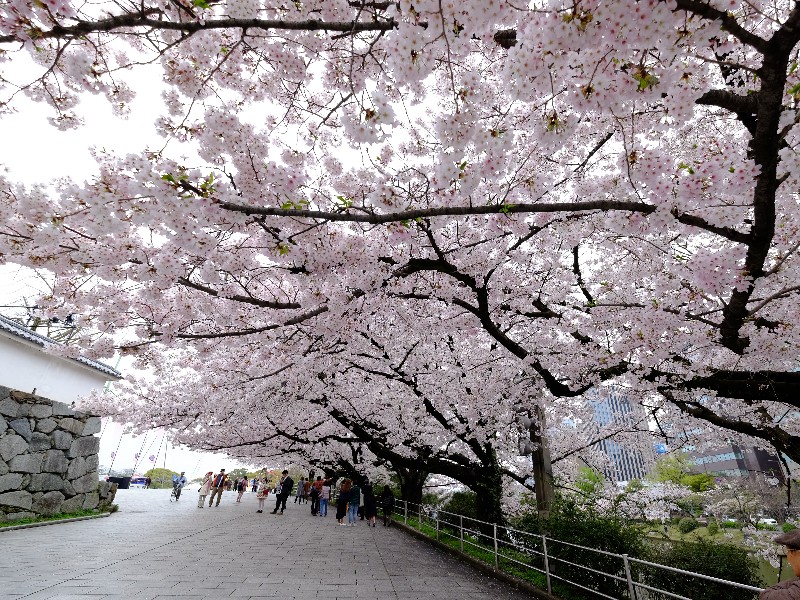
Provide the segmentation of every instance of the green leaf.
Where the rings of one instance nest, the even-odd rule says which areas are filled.
[[[199,8],[204,9],[209,9],[210,5],[207,0],[192,0],[192,5]]]

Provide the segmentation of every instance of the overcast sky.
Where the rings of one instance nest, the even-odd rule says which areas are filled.
[[[147,147],[162,147],[165,141],[156,134],[153,126],[160,104],[158,86],[151,80],[140,87],[130,120],[114,116],[103,97],[87,97],[78,109],[83,115],[91,115],[81,129],[66,132],[55,129],[46,120],[52,114],[47,108],[27,101],[19,102],[16,113],[0,118],[4,141],[0,146],[0,168],[6,170],[12,180],[27,183],[44,183],[66,176],[82,181],[91,178],[97,167],[89,151],[93,147],[105,149],[121,154],[140,152]],[[244,465],[218,454],[201,453],[173,447],[164,437],[163,431],[152,431],[145,436],[135,437],[122,434],[123,426],[104,419],[100,448],[100,464],[118,470],[137,467],[137,472],[143,473],[153,466],[163,467],[166,450],[166,468],[186,472],[190,479],[208,471],[229,470]],[[33,272],[13,264],[0,265],[0,313],[15,317],[20,313],[8,307],[20,306],[25,300],[32,301],[46,288],[46,284]],[[129,367],[123,360],[117,368],[124,374]],[[105,361],[114,367],[116,359]],[[151,462],[149,456],[159,457]]]

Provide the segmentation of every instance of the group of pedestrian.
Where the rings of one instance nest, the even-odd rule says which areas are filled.
[[[376,497],[371,483],[365,478],[360,484],[350,479],[344,479],[341,483],[337,500],[336,520],[340,526],[355,526],[359,518],[367,521],[367,526],[376,527],[378,508],[382,509],[384,526],[390,526],[395,500],[390,487],[385,485],[380,497]],[[223,468],[218,473],[208,472],[204,477],[199,490],[198,508],[204,508],[206,498],[210,494],[208,505],[219,507],[223,490],[233,488],[238,493],[236,502],[240,504],[244,492],[251,486],[255,490],[258,503],[257,513],[263,513],[264,505],[270,491],[269,480],[255,478],[250,482],[246,476],[232,482]],[[300,477],[295,495],[295,503],[310,503],[312,516],[327,517],[329,503],[333,493],[334,483],[332,479],[319,476],[312,483],[310,478]],[[276,501],[272,514],[284,514],[288,498],[295,489],[295,484],[287,469],[283,470],[279,481],[274,489]]]
[[[394,496],[389,486],[385,485],[380,497],[376,498],[372,484],[366,479],[361,485],[348,478],[341,483],[337,504],[336,518],[340,526],[355,526],[359,518],[367,521],[367,526],[376,527],[378,505],[383,511],[383,526],[391,526],[391,516],[394,506]],[[343,521],[347,516],[347,524]]]

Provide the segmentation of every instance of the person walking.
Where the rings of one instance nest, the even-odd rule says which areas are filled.
[[[213,472],[209,472],[205,474],[202,484],[199,489],[199,493],[198,508],[203,508],[204,506],[205,500],[210,490],[212,482],[213,476]]]
[[[257,493],[259,485],[259,481],[257,478],[253,478],[251,483],[252,487],[251,491],[255,493]]]
[[[258,508],[257,513],[263,513],[263,507],[269,493],[269,486],[266,480],[259,484],[257,481],[257,491],[256,496],[258,500]]]
[[[302,503],[304,491],[305,490],[304,483],[305,480],[302,476],[300,480],[299,480],[296,493],[294,503],[298,503],[298,501]]]
[[[306,478],[303,484],[304,487],[303,494],[304,503],[308,503],[310,495],[311,485],[311,483],[310,478]]]
[[[331,489],[329,481],[325,481],[320,488],[319,495],[319,507],[318,514],[322,517],[326,517],[327,515]]]
[[[361,490],[358,484],[355,484],[350,488],[350,492],[348,498],[348,526],[355,526],[358,519],[358,511],[361,500]]]
[[[336,499],[337,505],[336,518],[339,525],[344,526],[344,518],[347,514],[350,491],[352,483],[349,479],[345,479],[341,484],[339,494],[337,500]]]
[[[236,501],[236,503],[241,503],[241,499],[247,487],[247,481],[246,477],[242,477],[236,484],[236,490],[238,494]]]
[[[363,513],[368,525],[376,526],[377,505],[372,484],[367,481],[365,481],[362,491],[363,499]]]
[[[385,485],[381,496],[380,503],[383,514],[383,526],[391,526],[391,516],[393,511],[395,500],[393,493],[388,485]]]
[[[282,478],[280,484],[280,491],[277,495],[275,508],[272,512],[272,514],[276,514],[280,508],[280,514],[283,514],[286,507],[286,504],[288,497],[291,493],[294,486],[294,480],[288,475],[288,470],[284,470],[282,473]]]
[[[211,492],[208,506],[210,507],[214,500],[215,494],[217,498],[215,507],[218,507],[221,499],[221,495],[224,490],[227,483],[228,483],[228,479],[224,469],[220,469],[220,472],[214,476],[211,486]]]

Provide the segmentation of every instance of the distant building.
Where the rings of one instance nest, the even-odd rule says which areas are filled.
[[[767,477],[774,477],[781,481],[784,481],[784,473],[778,456],[760,448],[752,446],[741,446],[728,443],[729,444],[716,445],[712,448],[697,452],[692,446],[687,447],[687,457],[693,465],[692,472],[723,476],[746,476],[754,474],[761,474]]]
[[[595,423],[598,431],[610,427],[617,427],[624,431],[629,424],[631,432],[642,424],[647,419],[640,404],[631,401],[626,390],[613,386],[592,389],[586,398],[593,410]],[[618,483],[644,478],[651,469],[654,461],[654,451],[642,451],[652,446],[648,443],[641,444],[616,440],[610,438],[599,441],[595,447],[608,457],[609,464],[604,470],[606,476],[611,480]],[[647,435],[645,432],[633,435]],[[624,440],[624,436],[620,436],[619,440]]]

